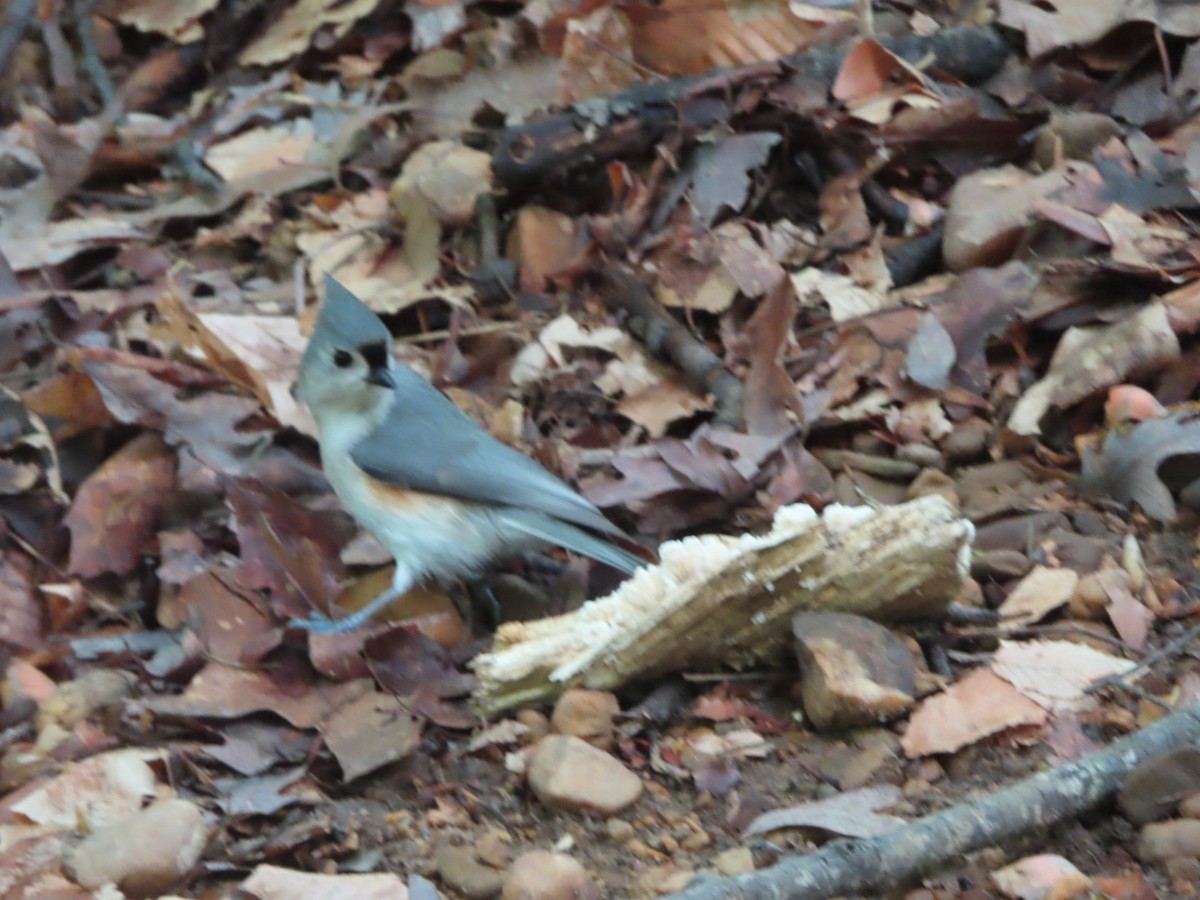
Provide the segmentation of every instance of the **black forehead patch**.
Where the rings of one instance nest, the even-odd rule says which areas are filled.
[[[359,346],[359,351],[367,364],[368,368],[373,370],[387,368],[388,358],[388,351],[384,341],[366,343]]]

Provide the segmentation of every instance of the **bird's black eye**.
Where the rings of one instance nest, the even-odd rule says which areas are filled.
[[[352,354],[344,350],[338,350],[333,353],[333,363],[339,368],[347,368],[351,366],[353,362],[353,358]]]

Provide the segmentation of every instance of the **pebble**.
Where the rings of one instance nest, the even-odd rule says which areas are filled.
[[[442,844],[434,850],[434,859],[441,881],[471,900],[489,900],[500,895],[504,881],[504,873],[477,860],[475,848]]]
[[[958,463],[972,461],[981,457],[985,454],[991,430],[991,426],[980,417],[971,417],[955,425],[954,429],[942,442],[941,449],[949,460]]]
[[[636,802],[643,790],[642,780],[611,755],[576,737],[564,735],[549,735],[537,744],[529,763],[528,776],[530,785],[540,800],[548,806],[570,810],[589,810],[610,816]]]
[[[158,801],[106,827],[98,829],[76,846],[67,856],[66,865],[74,880],[83,887],[95,889],[112,882],[127,894],[159,895],[188,873],[200,858],[208,838],[204,812],[197,806],[178,797]]]
[[[1145,861],[1163,860],[1174,857],[1200,857],[1200,820],[1192,819],[1177,819],[1168,821],[1146,824],[1142,829],[1138,847],[1138,856]]]
[[[502,900],[599,900],[601,893],[598,885],[581,864],[568,855],[542,850],[534,850],[524,854],[515,861],[504,878]]]
[[[614,730],[614,719],[620,712],[619,702],[614,694],[605,691],[578,689],[572,689],[564,693],[555,705],[551,718],[552,727],[556,733],[578,737],[598,747],[605,748],[611,746]]]
[[[511,837],[502,831],[493,830],[486,833],[476,841],[475,849],[476,855],[480,861],[496,869],[503,869],[507,867],[512,858]]]
[[[527,708],[519,711],[515,717],[518,722],[529,728],[529,736],[533,741],[537,741],[549,734],[551,729],[549,720],[544,714],[537,710]]]
[[[755,869],[752,851],[747,847],[737,847],[723,851],[715,857],[713,864],[717,871],[726,876],[733,876],[748,873]]]
[[[636,829],[631,823],[623,819],[613,818],[606,821],[606,828],[610,838],[615,841],[624,843],[634,836]]]
[[[1091,880],[1064,857],[1051,854],[1042,854],[1024,858],[992,873],[993,881],[1004,896],[1021,900],[1061,900],[1066,898],[1086,896]]]

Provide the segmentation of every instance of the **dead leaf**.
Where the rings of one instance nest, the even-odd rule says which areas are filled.
[[[567,20],[562,50],[562,63],[558,98],[561,106],[616,93],[641,80],[634,54],[633,35],[627,14],[622,10],[605,5],[586,16],[572,17]]]
[[[1127,672],[1137,667],[1132,661],[1105,654],[1086,645],[1064,641],[1031,641],[1021,642],[1001,641],[992,663],[992,671],[1010,683],[1026,696],[1051,712],[1062,710],[1079,710],[1092,703],[1092,698],[1083,690],[1098,679]]]
[[[444,140],[425,143],[416,149],[405,162],[400,174],[389,189],[389,197],[393,204],[402,205],[403,199],[412,192],[418,194],[429,204],[438,220],[445,225],[462,225],[473,220],[477,196],[491,192],[493,180],[490,155],[453,141]]]
[[[909,726],[901,740],[901,746],[910,758],[939,753],[949,753],[1001,731],[1020,726],[1044,724],[1048,718],[1046,711],[1036,703],[1024,696],[1009,683],[986,669],[976,669],[947,690],[924,701],[910,717]]]
[[[72,574],[88,578],[107,572],[126,574],[138,567],[146,555],[154,555],[158,527],[164,512],[172,505],[176,483],[176,457],[157,433],[142,433],[111,457],[80,486],[64,521],[72,533],[69,568]]]
[[[422,720],[390,693],[369,692],[338,708],[320,727],[327,744],[341,766],[344,781],[348,782],[388,764],[404,758],[418,745],[422,729]]]
[[[1081,490],[1104,494],[1121,503],[1138,503],[1147,515],[1160,521],[1172,521],[1177,513],[1176,502],[1169,487],[1160,479],[1159,468],[1169,459],[1177,457],[1193,457],[1200,452],[1200,415],[1191,410],[1182,410],[1164,417],[1148,419],[1127,428],[1110,429],[1099,451],[1085,449],[1079,486]]]
[[[1003,619],[1002,626],[1005,630],[1022,628],[1039,621],[1052,611],[1066,604],[1074,594],[1079,578],[1078,573],[1066,568],[1053,568],[1038,565],[1016,584],[997,611]]]
[[[205,33],[200,20],[218,5],[219,0],[134,0],[119,5],[112,15],[115,20],[143,32],[160,34],[179,44],[191,43],[203,37]]]
[[[1101,571],[1099,581],[1109,599],[1107,610],[1110,619],[1118,634],[1127,647],[1139,653],[1145,650],[1150,628],[1155,619],[1154,613],[1135,597],[1128,587],[1128,579],[1106,578]]]
[[[337,546],[327,516],[313,512],[282,492],[251,481],[231,481],[226,487],[226,495],[234,513],[234,525],[241,551],[241,565],[238,571],[238,584],[251,590],[268,589],[286,600],[278,607],[281,614],[302,616],[313,610],[327,613],[344,575]]]
[[[43,645],[43,609],[35,589],[33,563],[28,557],[14,549],[0,555],[0,634],[4,634],[4,640],[24,650],[35,650]]]
[[[1046,376],[1026,391],[1018,401],[1009,418],[1008,427],[1020,435],[1040,434],[1040,420],[1052,408],[1062,408],[1121,382],[1134,375],[1153,373],[1180,358],[1179,342],[1169,322],[1165,305],[1159,300],[1147,304],[1134,314],[1116,324],[1070,328],[1064,333],[1053,356]]]
[[[328,28],[336,38],[344,35],[355,22],[373,12],[380,0],[299,0],[285,9],[283,15],[276,19],[266,31],[242,50],[239,61],[243,66],[265,66],[281,62],[306,50],[318,30]]]
[[[904,797],[899,788],[892,785],[884,785],[840,793],[832,797],[762,814],[742,830],[744,838],[784,828],[796,827],[817,829],[852,838],[867,838],[885,834],[907,823],[902,818],[879,814],[876,810],[885,809],[898,803]]]
[[[288,683],[283,672],[275,672],[278,682],[265,672],[249,670],[210,661],[191,681],[182,694],[147,698],[146,705],[159,715],[191,716],[221,718],[239,718],[253,712],[273,712],[297,728],[314,728],[335,711],[371,689],[370,678],[337,683],[304,681]]]
[[[750,132],[726,136],[714,144],[704,145],[697,149],[691,168],[692,190],[692,205],[698,219],[704,226],[710,226],[725,208],[735,213],[740,211],[748,198],[751,184],[750,172],[765,165],[772,148],[781,141],[780,135],[772,132]]]
[[[949,375],[956,362],[957,355],[953,339],[934,313],[925,313],[921,318],[921,323],[908,346],[906,361],[906,370],[910,378],[919,385],[934,390],[944,390],[949,384]]]
[[[167,794],[170,789],[161,784],[150,763],[165,763],[169,752],[159,749],[130,748],[112,751],[69,764],[63,772],[35,787],[9,808],[37,824],[74,832],[81,826],[94,829],[110,825],[141,809],[146,799]]]

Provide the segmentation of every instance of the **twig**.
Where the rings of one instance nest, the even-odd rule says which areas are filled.
[[[1100,679],[1088,685],[1084,692],[1090,694],[1127,679],[1136,673],[1148,669],[1163,659],[1175,653],[1200,636],[1200,623],[1183,635],[1156,651],[1143,658],[1134,668],[1122,673],[1113,674]]]
[[[96,5],[96,0],[81,0],[76,5],[76,33],[80,43],[81,53],[81,66],[97,90],[102,102],[105,113],[113,124],[122,118],[121,101],[97,50],[92,22],[92,14]]]
[[[1137,764],[1150,757],[1200,740],[1200,703],[1176,711],[1144,729],[1117,740],[1100,751],[1022,781],[979,800],[960,804],[872,839],[834,842],[810,855],[791,857],[763,871],[734,877],[702,876],[674,896],[677,900],[813,900],[837,896],[893,890],[913,878],[965,854],[1082,813],[1114,794]]]
[[[5,74],[13,53],[24,37],[33,19],[38,0],[12,0],[7,5],[4,21],[0,26],[0,78]]]
[[[652,356],[674,363],[698,390],[713,394],[716,412],[713,423],[720,427],[739,428],[743,417],[743,387],[741,382],[714,353],[656,303],[646,288],[630,274],[610,267],[600,273],[603,299],[612,307],[624,310],[628,315],[627,328],[644,343]]]

